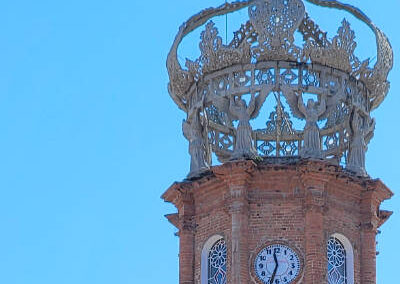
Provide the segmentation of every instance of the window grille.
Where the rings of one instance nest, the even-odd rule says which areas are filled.
[[[327,246],[328,272],[328,276],[327,274],[329,284],[348,284],[346,266],[347,266],[346,259],[346,251],[343,244],[336,237],[331,237],[328,241]]]
[[[224,239],[220,239],[213,245],[209,252],[208,257],[208,284],[226,284],[226,265],[227,251],[226,244]]]

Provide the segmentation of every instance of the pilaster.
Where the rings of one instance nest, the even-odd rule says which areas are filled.
[[[179,237],[179,284],[194,284],[194,262],[195,252],[194,248],[196,223],[195,225],[195,213],[194,200],[192,191],[193,187],[191,186],[185,186],[185,184],[175,184],[164,194],[164,198],[173,198],[173,202],[178,210],[178,214],[173,214],[166,217],[179,229],[178,233]],[[167,193],[171,193],[169,197]]]
[[[236,162],[228,163],[217,169],[214,172],[219,179],[223,180],[226,185],[227,190],[226,197],[227,201],[226,205],[231,217],[231,265],[230,282],[228,276],[228,283],[237,284],[249,283],[249,274],[248,270],[249,262],[248,235],[249,209],[248,195],[249,185],[249,179],[253,170],[255,169],[256,165],[253,161],[242,161]]]
[[[324,175],[314,175],[306,170],[302,175],[302,181],[305,192],[305,200],[304,204],[305,214],[305,268],[304,282],[308,284],[321,284],[326,283],[326,243],[324,231],[324,212],[326,208],[326,185],[328,180],[324,179]]]
[[[363,284],[376,284],[376,238],[378,227],[382,224],[378,215],[381,202],[388,198],[390,198],[392,194],[380,181],[367,183],[365,189],[362,193],[361,206],[361,249],[361,276]]]

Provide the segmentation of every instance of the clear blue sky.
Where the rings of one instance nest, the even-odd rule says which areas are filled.
[[[223,1],[202,0],[190,1],[174,0],[149,2],[133,0],[25,1],[1,0],[0,8],[0,284],[79,284],[178,283],[178,238],[174,236],[175,230],[162,215],[175,211],[173,207],[162,202],[160,196],[173,181],[183,179],[189,168],[187,144],[181,133],[181,124],[184,114],[174,105],[167,92],[166,55],[180,24],[193,14],[206,7],[220,5]],[[396,211],[379,236],[378,283],[392,283],[398,276],[398,263],[400,224],[399,135],[398,127],[400,102],[400,84],[396,79],[400,78],[399,59],[400,34],[398,30],[399,0],[359,0],[347,1],[363,9],[388,35],[395,49],[396,61],[395,69],[390,76],[392,88],[386,100],[373,115],[377,120],[377,129],[368,153],[367,168],[372,177],[379,177],[395,192],[399,192],[391,201],[384,204],[383,208]],[[329,31],[335,31],[345,13],[309,9],[312,17],[320,20],[321,27]],[[360,25],[360,30],[359,55],[373,57],[375,44],[371,32]],[[184,45],[182,58],[191,55],[198,46],[198,34],[194,34]],[[229,35],[238,24],[232,15],[229,19]]]

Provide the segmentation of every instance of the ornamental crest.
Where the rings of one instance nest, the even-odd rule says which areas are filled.
[[[187,118],[183,123],[184,136],[189,140],[189,152],[192,158],[189,178],[197,177],[210,169],[213,153],[220,162],[242,159],[262,159],[275,157],[324,159],[343,166],[359,175],[365,176],[365,154],[374,131],[375,121],[371,116],[371,111],[377,108],[388,93],[390,83],[386,80],[393,65],[393,52],[388,39],[361,11],[350,5],[344,5],[336,1],[306,0],[312,4],[346,11],[367,25],[375,34],[377,47],[376,64],[370,67],[370,59],[360,60],[355,54],[357,45],[355,33],[346,19],[339,23],[336,35],[329,37],[307,13],[302,0],[248,0],[228,3],[219,7],[207,9],[193,16],[181,26],[168,57],[167,65],[170,78],[169,92],[176,104],[187,113]],[[231,42],[224,43],[212,18],[231,13],[247,8],[248,18],[234,34]],[[184,37],[201,26],[205,26],[200,37],[200,56],[196,59],[186,61],[186,68],[182,68],[178,60],[178,48]],[[303,36],[303,42],[294,39],[295,32]],[[264,118],[262,125],[253,122]]]

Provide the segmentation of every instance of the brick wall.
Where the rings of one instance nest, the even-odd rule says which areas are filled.
[[[321,161],[300,160],[289,164],[257,164],[251,161],[232,162],[213,167],[209,174],[196,180],[177,183],[170,187],[163,196],[164,200],[175,204],[179,213],[179,221],[174,223],[178,227],[181,240],[180,284],[200,283],[200,274],[201,254],[204,243],[213,235],[218,234],[224,236],[228,247],[227,284],[258,283],[252,269],[254,258],[258,251],[269,242],[278,241],[288,244],[296,250],[301,258],[303,270],[296,283],[318,284],[326,283],[326,242],[333,233],[339,233],[347,237],[354,249],[354,265],[355,283],[375,283],[375,237],[378,226],[384,222],[379,219],[379,206],[382,201],[391,197],[392,193],[379,181],[354,176],[340,168]]]

